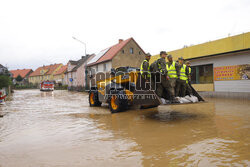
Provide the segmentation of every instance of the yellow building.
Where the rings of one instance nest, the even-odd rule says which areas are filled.
[[[176,50],[167,52],[172,55],[175,61],[181,56],[185,59],[191,62],[192,72],[192,84],[195,89],[199,91],[205,91],[228,92],[250,92],[250,32],[238,35],[217,40],[208,42],[201,44],[183,48]],[[159,58],[159,54],[151,57],[150,64],[154,61]]]
[[[54,65],[43,66],[38,68],[32,73],[31,74],[29,77],[29,82],[35,84],[37,84],[41,82],[42,81],[47,81],[45,80],[54,81],[54,74],[64,65],[60,64],[52,64]]]
[[[67,65],[63,65],[57,72],[55,72],[53,76],[54,76],[54,81],[57,83],[64,85],[65,83],[64,84],[65,73],[67,70]]]

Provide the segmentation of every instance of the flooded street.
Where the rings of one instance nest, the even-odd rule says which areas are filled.
[[[218,166],[250,166],[250,101],[245,100],[215,99],[207,99],[207,103],[167,106],[160,106],[157,108],[141,110],[137,109],[132,109],[125,112],[115,114],[111,114],[107,106],[90,108],[88,102],[88,94],[84,93],[63,91],[45,92],[41,92],[38,90],[19,90],[14,93],[10,100],[4,105],[0,106],[0,112],[7,114],[0,121],[0,167],[51,167],[114,166]]]

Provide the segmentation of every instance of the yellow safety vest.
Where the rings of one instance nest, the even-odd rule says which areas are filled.
[[[162,68],[160,63],[156,64],[158,65],[158,68],[160,72],[163,72]],[[160,59],[159,57],[158,61]]]
[[[175,66],[175,61],[173,61],[172,66],[171,64],[169,68],[168,64],[167,62],[166,66],[168,73],[169,78],[177,78],[177,72]]]
[[[180,70],[180,79],[186,81],[187,81],[188,78],[186,74],[186,66],[184,63]],[[190,71],[190,70],[189,69],[189,71]]]
[[[150,66],[148,66],[148,70],[146,71],[143,70],[143,66],[144,62],[148,62],[149,61],[145,60],[141,63],[141,66],[140,70],[142,77],[143,75],[142,74],[145,72],[147,72],[147,77],[148,77],[152,76],[150,74]]]
[[[187,67],[189,68],[189,73],[191,76],[191,67]]]

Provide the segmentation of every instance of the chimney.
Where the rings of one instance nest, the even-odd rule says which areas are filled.
[[[123,39],[119,39],[119,43],[123,42]]]

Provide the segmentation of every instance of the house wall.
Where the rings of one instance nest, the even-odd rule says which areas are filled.
[[[42,77],[44,76],[30,76],[29,78],[29,82],[33,84],[36,84],[41,82],[42,81]]]
[[[203,65],[208,64],[213,64],[213,68],[217,67],[226,66],[239,65],[250,64],[250,51],[242,51],[242,52],[227,54],[219,56],[210,57],[191,60],[191,66]],[[199,91],[208,91],[227,92],[250,92],[250,80],[228,80],[224,81],[214,81],[214,83],[209,86],[201,86],[204,84],[193,84],[194,88],[195,88]],[[211,85],[215,86],[214,87],[213,90],[211,90]]]
[[[127,43],[127,45],[123,48],[124,52],[123,54],[122,50],[118,52],[118,53],[112,60],[112,67],[115,68],[119,67],[124,66],[138,67],[139,68],[142,62],[145,59],[145,55],[138,45],[132,40],[131,41]],[[130,48],[133,48],[134,53],[132,55],[130,52]],[[140,52],[141,54],[138,53]]]
[[[85,63],[84,63],[77,69],[76,74],[76,86],[84,86],[85,80]]]
[[[65,74],[57,74],[59,75],[54,75],[54,79],[57,83],[61,83],[64,84],[64,80]]]
[[[65,83],[70,87],[76,87],[77,85],[77,77],[76,72],[68,72],[66,75],[66,77],[67,81]],[[70,78],[74,79],[73,80],[71,83]]]

